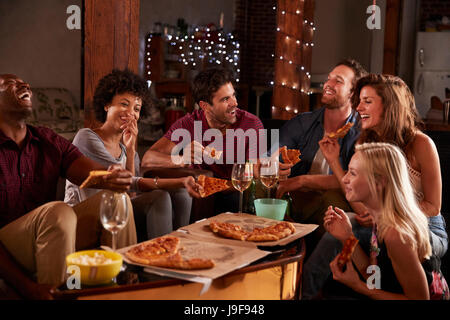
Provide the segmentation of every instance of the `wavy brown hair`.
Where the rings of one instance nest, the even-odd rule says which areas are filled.
[[[369,86],[375,90],[377,94],[382,100],[383,110],[381,122],[378,126],[378,132],[373,128],[362,130],[358,143],[371,142],[386,142],[394,144],[398,146],[403,150],[413,141],[415,136],[421,125],[421,124],[415,104],[414,96],[407,85],[401,78],[392,75],[370,74],[357,81],[355,88],[355,92],[352,98],[352,105],[355,110],[360,102],[360,93],[363,87]]]

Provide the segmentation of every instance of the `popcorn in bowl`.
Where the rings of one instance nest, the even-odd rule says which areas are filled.
[[[81,283],[87,285],[92,285],[105,284],[109,283],[117,276],[121,269],[123,261],[122,255],[116,252],[100,250],[83,250],[85,251],[80,251],[69,254],[66,258],[67,267],[72,266],[77,266],[79,271]]]
[[[72,258],[71,257],[71,262],[75,264],[82,265],[87,265],[92,266],[99,265],[110,264],[114,262],[115,261],[111,259],[106,257],[105,255],[101,253],[95,252],[93,256],[87,254],[76,256]]]

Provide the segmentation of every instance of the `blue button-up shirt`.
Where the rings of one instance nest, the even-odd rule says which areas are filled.
[[[305,112],[293,118],[281,127],[280,132],[280,146],[287,146],[288,149],[299,149],[301,153],[301,161],[296,164],[291,170],[291,177],[306,174],[309,172],[314,158],[319,148],[318,142],[324,137],[324,129],[323,122],[325,107],[309,112]],[[358,138],[360,133],[357,122],[357,113],[353,111],[346,121],[356,124],[352,127],[344,138],[339,138],[338,141],[340,145],[340,162],[344,170],[347,170],[351,158],[354,152],[354,146]]]

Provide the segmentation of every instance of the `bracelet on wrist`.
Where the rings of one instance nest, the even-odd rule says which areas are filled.
[[[154,181],[155,189],[159,189],[158,182],[159,177],[157,176],[155,176],[153,180]]]

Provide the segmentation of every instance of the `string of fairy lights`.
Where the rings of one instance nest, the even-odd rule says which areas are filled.
[[[271,56],[279,62],[286,63],[285,67],[294,68],[293,74],[298,74],[300,79],[302,79],[302,73],[307,79],[308,86],[304,87],[303,81],[283,79],[279,81],[273,80],[269,84],[274,87],[280,87],[292,90],[296,93],[301,92],[299,93],[310,95],[312,92],[309,85],[311,76],[305,65],[296,63],[296,57],[288,56],[286,52],[276,52]],[[298,7],[295,11],[281,10],[281,19],[278,19],[278,24],[276,28],[276,32],[286,43],[286,45],[295,45],[297,50],[303,51],[314,47],[314,42],[310,41],[306,41],[293,35],[288,33],[288,31],[283,29],[286,24],[286,17],[289,15],[299,18],[302,12]],[[272,111],[276,112],[277,110],[295,114],[299,112],[298,108],[290,105],[285,105],[281,106],[277,105],[272,105]],[[303,19],[303,28],[310,32],[311,32],[311,39],[313,38],[313,34],[316,29],[314,22]],[[293,0],[293,2],[297,2],[299,7],[304,0]],[[296,56],[304,54],[302,52],[296,52]],[[277,11],[277,6],[273,5],[273,10]],[[277,45],[278,50],[283,46]]]
[[[235,75],[236,82],[240,81],[240,44],[232,33],[229,33],[217,28],[214,26],[199,26],[194,28],[190,34],[183,35],[166,33],[161,35],[171,49],[170,51],[172,60],[176,61],[187,69],[196,70],[202,69],[212,65],[222,65],[232,70]],[[307,41],[290,33],[287,26],[285,29],[287,17],[300,19],[302,12],[300,8],[304,5],[304,0],[292,0],[293,3],[297,3],[298,8],[294,11],[282,10],[276,29],[276,34],[281,37],[287,46],[296,46],[297,52],[290,57],[287,52],[276,52],[282,50],[280,44],[271,56],[279,62],[284,63],[286,68],[293,68],[291,74],[297,74],[296,79],[290,79],[274,80],[269,83],[272,86],[292,90],[296,93],[311,95],[310,84],[311,74],[305,65],[297,62],[303,60],[298,57],[304,56],[304,50],[311,50],[314,46],[313,40]],[[287,105],[272,105],[272,111],[278,110],[294,114],[299,112],[298,107]],[[311,32],[311,36],[306,38],[312,39],[316,27],[312,21],[305,19],[301,23],[303,22],[303,32]],[[151,56],[150,49],[146,51],[147,67],[147,78],[150,78],[151,72],[150,66]],[[149,49],[154,35],[149,33],[146,40]],[[277,7],[275,4],[272,9],[277,13]]]
[[[186,68],[192,70],[205,68],[212,65],[222,65],[234,72],[236,81],[239,82],[240,70],[240,45],[233,34],[219,30],[214,27],[204,26],[199,26],[194,28],[192,34],[182,36],[169,34],[163,35],[164,39],[171,48],[171,52],[174,60],[176,60]],[[149,34],[147,38],[148,45],[152,42],[153,35]],[[151,61],[150,52],[146,60]],[[151,70],[147,70],[147,74],[151,75]]]

